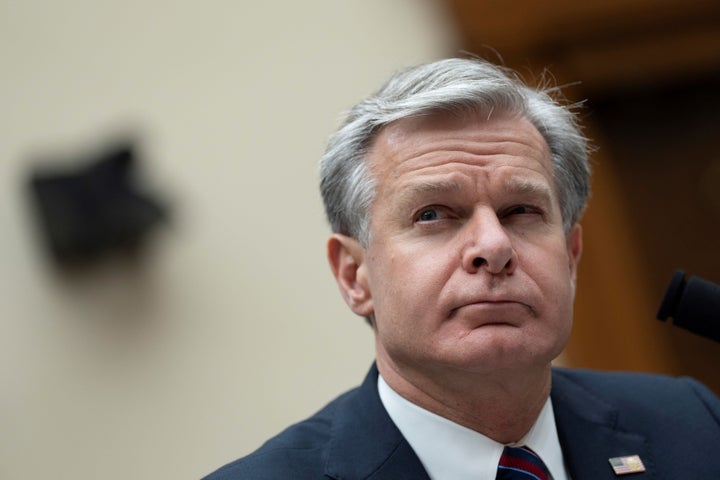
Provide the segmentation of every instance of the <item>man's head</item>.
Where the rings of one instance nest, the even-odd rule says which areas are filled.
[[[448,59],[403,70],[393,75],[380,90],[352,108],[344,124],[331,138],[321,164],[321,190],[327,216],[333,231],[357,238],[364,246],[368,239],[369,210],[374,196],[375,178],[368,172],[366,156],[377,134],[386,126],[400,119],[438,112],[475,113],[487,116],[500,113],[517,113],[528,119],[543,136],[551,151],[554,178],[559,197],[566,231],[580,218],[589,194],[589,168],[586,139],[581,133],[574,114],[568,107],[558,103],[551,95],[557,89],[535,90],[526,86],[510,71],[478,59]]]
[[[498,68],[477,60],[447,60],[397,73],[377,94],[355,106],[346,123],[332,139],[322,165],[322,188],[327,212],[335,233],[328,243],[328,258],[344,298],[354,313],[373,319],[379,366],[425,377],[432,371],[442,377],[450,369],[477,372],[548,365],[566,344],[571,325],[576,270],[581,251],[581,232],[577,222],[586,202],[589,172],[585,144],[571,113],[544,94],[531,90]]]

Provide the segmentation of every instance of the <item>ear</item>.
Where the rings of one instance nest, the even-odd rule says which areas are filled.
[[[327,255],[330,266],[344,300],[355,314],[366,317],[372,316],[373,312],[372,300],[365,262],[365,250],[356,239],[342,234],[332,234],[327,243]]]
[[[568,257],[569,257],[569,266],[571,278],[574,286],[576,282],[578,267],[582,253],[582,229],[581,224],[575,223],[566,237]]]

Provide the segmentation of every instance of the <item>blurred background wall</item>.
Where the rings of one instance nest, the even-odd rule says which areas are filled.
[[[339,392],[358,384],[373,358],[372,336],[368,327],[345,308],[325,263],[324,243],[328,233],[317,188],[316,164],[342,113],[400,67],[468,51],[515,67],[533,84],[548,66],[571,102],[586,99],[582,114],[595,144],[593,198],[584,220],[585,252],[581,266],[575,328],[562,362],[574,366],[694,375],[720,392],[718,344],[652,319],[672,273],[677,267],[719,283],[720,159],[716,145],[720,119],[720,3],[707,0],[515,0],[503,2],[467,0],[373,0],[285,2],[119,2],[0,0],[0,196],[0,293],[0,479],[195,478],[251,450],[284,427],[311,414]],[[38,164],[60,167],[98,151],[118,139],[133,139],[140,160],[138,176],[169,206],[170,222],[153,230],[142,251],[130,256],[104,256],[80,268],[59,268],[44,249],[27,195],[27,179]]]
[[[427,0],[376,0],[280,2],[220,1],[68,1],[0,0],[0,256],[0,479],[194,479],[251,450],[280,429],[314,412],[332,397],[359,382],[373,359],[372,331],[343,304],[325,261],[324,243],[328,234],[317,186],[317,163],[344,110],[376,88],[391,72],[406,65],[443,57],[456,51],[455,37],[442,6]],[[56,269],[37,236],[24,184],[35,161],[81,157],[118,137],[137,138],[143,180],[171,206],[171,223],[154,231],[140,260],[109,257],[76,272]]]

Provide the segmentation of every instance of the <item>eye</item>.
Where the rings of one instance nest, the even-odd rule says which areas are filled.
[[[512,207],[507,214],[509,215],[530,213],[529,212],[529,207],[525,205],[520,205],[518,206]]]
[[[415,216],[415,222],[431,222],[444,219],[449,218],[449,213],[446,208],[438,206],[432,206],[430,207],[426,207],[418,211],[418,212]]]
[[[437,210],[433,208],[429,208],[424,210],[423,210],[418,214],[417,219],[419,221],[424,222],[436,220],[440,217]]]
[[[506,210],[504,214],[505,217],[516,215],[539,214],[542,215],[542,211],[540,208],[529,205],[516,205]]]

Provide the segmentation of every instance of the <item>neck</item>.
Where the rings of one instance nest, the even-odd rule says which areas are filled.
[[[427,371],[420,372],[411,368],[401,368],[387,359],[378,357],[377,362],[379,371],[388,385],[399,394],[411,402],[427,410],[480,433],[500,443],[507,444],[516,442],[529,432],[548,398],[551,383],[550,364],[533,370],[523,369],[485,374],[447,369],[428,375]]]

